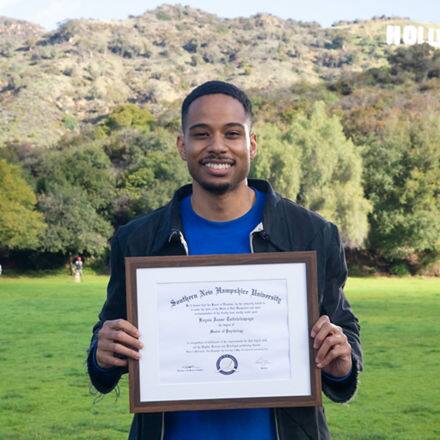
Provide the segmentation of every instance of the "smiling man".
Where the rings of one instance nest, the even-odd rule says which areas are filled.
[[[250,163],[257,153],[257,137],[252,131],[252,110],[250,101],[244,92],[232,84],[219,81],[210,81],[199,86],[186,97],[182,105],[182,127],[177,139],[177,148],[182,159],[187,163],[192,183],[177,190],[173,198],[166,206],[136,219],[119,229],[112,242],[111,261],[111,274],[106,301],[94,329],[88,359],[89,375],[94,386],[103,393],[111,392],[127,369],[127,358],[138,359],[141,346],[137,329],[126,320],[124,256],[219,254],[316,250],[318,260],[318,291],[321,316],[313,327],[311,335],[317,352],[316,365],[322,370],[323,390],[329,398],[337,402],[346,402],[356,392],[358,372],[363,368],[359,336],[359,325],[343,293],[347,272],[342,244],[336,227],[316,214],[278,195],[266,181],[248,179]],[[204,440],[237,439],[249,438],[255,440],[287,440],[326,439],[330,438],[322,407],[303,408],[247,409],[135,414],[128,439]]]

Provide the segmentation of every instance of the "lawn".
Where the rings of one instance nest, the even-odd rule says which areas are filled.
[[[0,296],[2,315],[0,323],[0,440],[61,439],[123,439],[127,437],[131,416],[128,411],[127,377],[121,380],[120,397],[113,393],[102,398],[91,394],[84,364],[91,328],[103,303],[106,277],[88,276],[82,284],[75,284],[67,275],[41,278],[0,278]],[[347,295],[360,319],[365,357],[365,367],[357,397],[350,404],[338,405],[326,401],[326,412],[334,439],[359,440],[432,440],[440,438],[440,396],[438,382],[440,358],[438,318],[440,314],[440,279],[396,278],[351,278],[347,287]]]

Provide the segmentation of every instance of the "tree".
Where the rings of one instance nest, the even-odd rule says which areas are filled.
[[[369,247],[390,260],[406,260],[413,263],[422,264],[440,255],[440,151],[440,123],[438,115],[422,114],[417,117],[401,115],[388,121],[380,137],[376,137],[368,146],[364,152],[366,194],[373,204],[374,208],[370,216],[371,228],[369,236]]]
[[[42,246],[42,250],[46,252],[70,254],[81,253],[96,256],[102,254],[107,246],[107,241],[112,233],[111,219],[112,211],[112,202],[115,192],[115,175],[109,159],[99,144],[86,144],[78,146],[71,146],[54,150],[45,150],[40,153],[39,162],[33,170],[36,175],[38,194],[39,208],[43,213],[48,227],[45,241]]]
[[[436,72],[438,72],[438,59],[440,52],[425,42],[424,44],[417,44],[407,47],[400,47],[395,51],[389,54],[388,58],[391,68],[391,73],[396,76],[404,78],[409,76],[419,82],[426,79],[426,78],[436,76]]]
[[[87,254],[93,256],[102,255],[107,247],[108,240],[112,233],[113,229],[109,221],[102,217],[91,203],[84,189],[80,187],[52,184],[50,190],[39,196],[39,208],[43,213],[48,226],[46,237],[42,245],[42,250],[47,252],[68,254]]]
[[[39,193],[52,192],[54,187],[58,188],[68,186],[77,188],[86,194],[89,202],[95,209],[101,212],[107,212],[110,208],[115,189],[115,174],[112,168],[112,165],[102,146],[98,143],[90,143],[86,142],[77,146],[69,146],[63,147],[57,150],[43,150],[40,152],[39,163],[35,167],[34,173],[37,175],[37,188]]]
[[[296,200],[299,190],[302,173],[300,161],[301,151],[298,146],[294,143],[289,142],[284,138],[284,134],[280,128],[273,124],[260,124],[255,126],[258,144],[257,154],[251,165],[251,177],[263,177],[268,180],[274,187],[278,191],[290,199]]]
[[[166,203],[172,196],[177,187],[188,181],[188,175],[185,164],[179,157],[175,145],[175,137],[165,130],[158,127],[153,131],[144,135],[137,130],[131,129],[120,130],[110,137],[106,146],[106,151],[118,172],[117,178],[118,196],[115,201],[119,222],[127,221],[130,217],[156,209]]]
[[[117,106],[108,116],[105,123],[107,127],[112,130],[124,128],[136,128],[143,131],[148,131],[154,119],[151,113],[146,109],[140,107],[135,104],[128,103]]]
[[[32,189],[22,176],[22,172],[18,166],[10,164],[4,160],[0,159],[0,227],[0,248],[9,250],[24,249],[34,249],[38,247],[40,239],[46,227],[43,220],[43,216],[35,210],[36,198]]]
[[[314,106],[310,116],[300,113],[290,126],[287,135],[289,141],[297,144],[301,150],[301,159],[302,175],[299,193],[297,198],[300,203],[309,208],[316,211],[339,226],[346,247],[357,247],[361,246],[368,233],[368,220],[367,216],[371,208],[369,203],[364,196],[362,181],[362,159],[359,149],[344,135],[342,125],[336,116],[328,117],[324,102],[318,102]]]
[[[270,126],[263,130],[263,145],[259,142],[259,150],[262,155],[256,162],[253,168],[255,175],[267,178],[288,197],[319,213],[339,226],[345,245],[349,247],[359,247],[367,236],[368,228],[367,216],[371,208],[363,193],[362,178],[362,161],[360,151],[344,135],[341,124],[336,116],[329,117],[326,112],[324,103],[318,102],[313,106],[310,116],[302,112],[292,115],[290,124],[282,135]]]

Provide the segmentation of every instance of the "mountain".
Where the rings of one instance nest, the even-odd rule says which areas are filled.
[[[6,42],[10,42],[12,47],[20,44],[28,38],[35,37],[39,37],[47,32],[44,28],[38,25],[26,21],[0,16],[0,41],[3,47]]]
[[[254,95],[263,92],[286,89],[299,82],[317,83],[338,78],[350,72],[357,72],[387,64],[386,55],[395,49],[385,43],[387,24],[405,25],[411,22],[407,19],[381,17],[366,21],[340,22],[326,29],[317,24],[279,18],[269,14],[259,14],[246,18],[225,19],[187,6],[163,5],[141,15],[118,21],[70,20],[63,23],[54,31],[48,33],[36,24],[0,17],[0,143],[15,142],[51,146],[67,131],[82,123],[93,122],[109,112],[115,105],[129,101],[147,107],[156,115],[167,113],[177,116],[176,100],[180,100],[192,87],[209,79],[221,79],[234,82]]]

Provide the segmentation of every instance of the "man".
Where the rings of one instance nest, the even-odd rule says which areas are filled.
[[[94,386],[103,393],[111,391],[127,368],[127,358],[139,359],[138,350],[142,348],[137,329],[126,321],[124,256],[270,252],[316,250],[318,262],[318,291],[321,316],[312,329],[311,335],[317,350],[316,365],[322,370],[323,390],[329,398],[337,402],[348,401],[355,392],[362,359],[359,338],[359,326],[342,291],[347,275],[344,253],[336,227],[319,216],[278,195],[266,181],[247,179],[251,161],[257,153],[257,138],[251,131],[252,105],[244,93],[232,84],[212,80],[194,89],[182,103],[182,128],[177,140],[178,153],[187,164],[193,183],[179,189],[169,204],[120,228],[112,241],[111,274],[106,301],[94,330],[88,360],[89,375]],[[162,414],[135,414],[129,438],[158,440],[237,439],[248,438],[257,440],[294,439],[330,439],[322,407],[253,409],[177,412]]]

